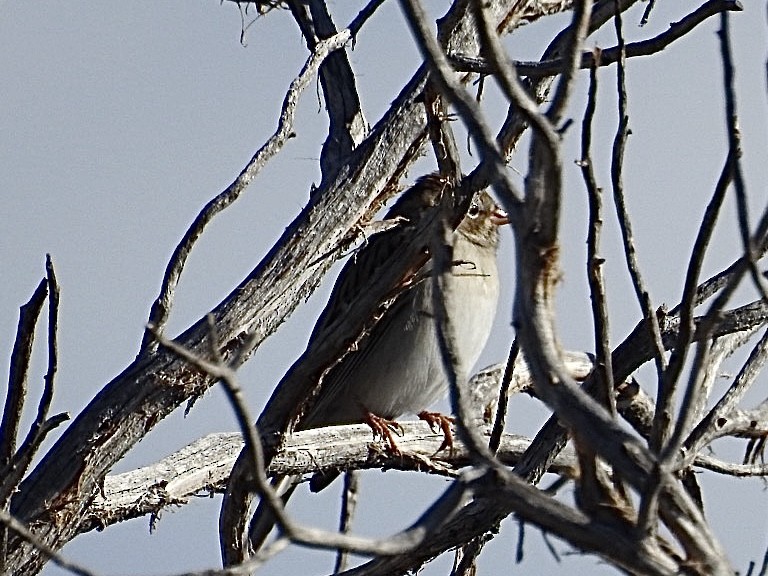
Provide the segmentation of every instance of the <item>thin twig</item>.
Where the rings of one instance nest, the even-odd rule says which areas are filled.
[[[360,10],[356,16],[350,23],[348,27],[352,35],[353,47],[354,47],[355,38],[362,27],[374,14],[379,7],[384,3],[384,0],[371,0]]]
[[[447,58],[426,22],[426,14],[418,0],[400,0],[407,20],[420,49],[428,61],[436,81],[442,92],[450,95],[451,101],[472,135],[493,177],[494,183],[500,192],[500,198],[511,219],[517,217],[515,209],[521,201],[522,196],[507,174],[505,161],[488,126],[482,119],[478,104],[463,88],[452,71]]]
[[[732,150],[728,156],[719,178],[713,195],[707,207],[692,250],[686,275],[681,302],[678,308],[680,321],[680,325],[677,343],[670,356],[669,363],[664,376],[665,388],[676,385],[685,362],[694,328],[694,310],[698,303],[698,281],[705,254],[710,242],[727,189],[732,177],[735,158]]]
[[[518,141],[528,126],[522,114],[517,111],[515,107],[510,107],[503,125],[499,131],[497,138],[506,157],[509,158],[514,150]],[[593,5],[589,28],[590,35],[610,21],[616,12],[627,10],[640,0],[599,0]],[[540,104],[546,101],[554,80],[551,76],[527,80],[528,93]],[[548,60],[562,56],[570,39],[568,34],[569,28],[567,27],[558,33],[545,50],[541,60]],[[488,169],[482,165],[472,175],[475,178],[483,178],[482,172]],[[558,67],[558,71],[563,67],[561,62]]]
[[[735,190],[739,228],[744,249],[743,263],[744,267],[735,274],[709,309],[707,317],[714,321],[715,316],[731,296],[744,272],[749,271],[755,285],[764,298],[768,298],[763,278],[756,265],[756,260],[762,253],[749,231],[748,210],[746,203],[746,191],[740,164],[741,150],[734,84],[735,74],[730,44],[729,13],[724,11],[721,15],[721,27],[718,33],[720,39],[727,121],[727,127],[729,148],[728,157],[731,162],[730,170]],[[707,364],[711,346],[706,344],[699,347],[693,361],[693,367],[672,436],[663,456],[666,462],[678,457],[677,451],[685,436],[689,432],[694,415],[691,411],[692,407],[700,405],[701,388],[699,384],[700,376],[698,369]]]
[[[27,388],[27,380],[35,333],[35,327],[47,295],[47,280],[43,279],[38,285],[28,302],[21,306],[15,342],[11,353],[8,386],[0,429],[0,470],[7,473],[4,469],[10,462],[15,452],[19,424],[23,411]]]
[[[483,49],[490,59],[494,66],[496,79],[505,96],[514,107],[532,127],[534,131],[540,138],[550,156],[556,156],[560,143],[560,138],[553,126],[544,115],[540,113],[537,102],[530,96],[521,82],[513,63],[502,46],[499,36],[487,18],[482,0],[473,0],[472,5],[477,23],[478,31],[483,43]]]
[[[36,441],[35,453],[41,441],[40,431],[43,427],[49,411],[54,392],[54,383],[58,365],[58,355],[57,340],[59,303],[60,289],[57,281],[51,256],[49,253],[46,257],[46,271],[49,297],[48,322],[48,364],[46,373],[44,377],[44,390],[38,405],[38,409],[34,425]],[[34,452],[30,455],[34,457]]]
[[[293,129],[295,114],[299,96],[316,74],[321,64],[332,52],[341,48],[351,39],[352,33],[348,28],[327,39],[318,43],[313,53],[307,60],[299,75],[292,81],[284,99],[276,131],[254,155],[235,180],[223,191],[207,203],[197,216],[174,251],[166,268],[160,293],[151,308],[148,322],[158,333],[162,333],[168,320],[174,302],[175,292],[188,257],[192,249],[208,224],[215,216],[236,201],[270,159],[278,153],[289,139],[295,136]],[[150,331],[145,330],[140,349],[140,354],[152,349],[154,337]]]
[[[765,282],[756,265],[754,244],[750,233],[749,214],[746,189],[740,160],[741,138],[740,130],[738,126],[738,117],[735,90],[735,70],[730,40],[730,16],[727,11],[720,14],[721,27],[718,31],[720,42],[723,73],[723,80],[726,114],[726,125],[728,137],[729,149],[734,155],[733,178],[740,235],[749,271],[756,288],[768,300],[768,290]]]
[[[266,477],[262,442],[258,430],[251,425],[252,421],[234,370],[223,363],[219,350],[217,333],[212,315],[207,315],[209,329],[209,352],[214,358],[213,362],[207,361],[175,342],[166,338],[151,326],[147,328],[157,340],[158,344],[168,349],[194,366],[202,370],[220,382],[232,407],[244,438],[245,450],[250,456],[251,469],[250,473],[260,497],[268,504],[280,527],[283,528],[287,522],[280,497],[276,493]]]
[[[495,455],[500,445],[506,421],[508,402],[508,393],[511,381],[514,374],[514,367],[519,355],[519,345],[516,338],[512,344],[499,389],[496,411],[492,430],[488,445],[490,451]]]
[[[709,0],[679,21],[671,24],[669,29],[654,37],[641,41],[625,44],[625,58],[632,58],[652,55],[662,51],[676,41],[686,36],[697,26],[711,17],[725,11],[740,11],[744,9],[738,0]],[[560,57],[536,61],[511,61],[518,74],[533,79],[555,76],[561,73],[565,64],[565,58]],[[455,71],[472,72],[486,76],[495,74],[497,70],[489,59],[463,54],[453,54],[448,57]],[[621,55],[618,45],[601,50],[599,66],[603,67],[617,63]],[[590,69],[596,64],[594,51],[583,51],[577,65],[581,69]]]
[[[645,26],[648,22],[652,11],[655,6],[655,0],[649,0],[641,18],[640,26]]]
[[[57,336],[58,322],[59,289],[50,255],[48,255],[46,261],[46,282],[49,305],[48,310],[48,360],[47,371],[44,377],[44,383],[43,392],[39,401],[36,416],[18,450],[4,470],[5,474],[0,475],[0,502],[5,502],[21,481],[47,434],[69,418],[68,414],[58,414],[48,419],[48,414],[54,391],[54,382],[58,364]]]
[[[653,344],[654,357],[657,373],[659,401],[652,431],[650,446],[652,451],[658,451],[668,432],[670,419],[669,414],[669,403],[672,397],[671,392],[663,389],[663,376],[666,365],[663,343],[658,319],[639,267],[630,218],[625,202],[622,178],[624,153],[629,132],[627,107],[626,76],[626,61],[621,13],[617,11],[614,20],[618,47],[620,55],[617,68],[618,111],[619,121],[612,149],[611,174],[612,189],[617,218],[621,232],[626,263],[638,301]],[[662,472],[654,461],[653,481],[648,483],[642,495],[637,521],[639,534],[652,537],[657,523],[657,508],[661,485],[656,479],[661,479]]]
[[[737,464],[726,462],[709,455],[698,455],[692,465],[725,475],[737,477],[764,477],[768,476],[768,464],[764,463],[760,464]]]
[[[566,46],[560,78],[554,95],[546,116],[553,125],[558,125],[569,101],[569,97],[572,91],[575,77],[580,67],[582,48],[585,39],[588,33],[593,0],[576,0],[574,5],[572,22],[568,33],[570,37]]]
[[[347,534],[351,531],[351,526],[356,510],[359,486],[359,478],[356,470],[350,470],[345,472],[342,493],[342,504],[340,513],[339,532],[343,534]],[[340,549],[337,553],[334,574],[339,573],[345,570],[349,560],[349,552]]]
[[[722,290],[715,304],[709,310],[709,315],[717,313],[717,311],[722,310],[730,295],[747,269],[747,261],[746,257],[741,257],[726,268],[706,280],[697,286],[693,303],[694,308],[704,303],[716,294]],[[768,250],[768,239],[763,238],[757,247],[756,259],[762,258]],[[679,316],[682,310],[683,303],[679,302],[667,315],[668,318]]]
[[[502,383],[494,431],[498,438],[493,437],[487,447],[483,444],[480,436],[474,428],[469,426],[471,415],[466,393],[462,388],[464,382],[459,383],[456,368],[458,364],[455,336],[456,330],[462,328],[454,325],[446,309],[446,291],[455,290],[451,285],[452,251],[453,230],[445,217],[439,234],[435,234],[432,244],[433,261],[432,290],[432,301],[438,341],[444,368],[448,380],[452,408],[457,417],[456,422],[460,439],[465,443],[470,450],[471,460],[475,466],[492,466],[497,463],[494,457],[498,445],[506,411],[506,390],[511,379],[511,372],[517,353],[517,346],[513,345]],[[453,574],[461,574],[469,570],[485,543],[475,540],[468,546],[462,546],[463,557]],[[446,205],[446,212],[452,206]]]
[[[706,416],[697,425],[685,441],[684,445],[686,449],[687,456],[684,460],[691,460],[697,455],[705,444],[712,439],[711,435],[715,430],[715,422],[721,419],[727,422],[730,413],[756,379],[765,363],[768,353],[768,332],[766,332],[760,340],[753,348],[749,357],[742,367],[732,384]]]
[[[622,235],[626,263],[639,304],[655,347],[655,357],[659,384],[661,387],[663,372],[666,366],[658,319],[640,270],[629,213],[625,201],[622,178],[624,152],[630,131],[628,125],[626,79],[626,63],[624,55],[624,40],[621,15],[617,13],[614,19],[618,44],[621,55],[618,62],[617,75],[618,109],[619,122],[613,144],[611,168],[612,189],[616,212]],[[665,403],[659,402],[663,409],[667,407]],[[660,395],[665,393],[660,390]]]
[[[600,241],[603,221],[602,216],[602,190],[598,187],[591,156],[592,126],[595,112],[598,87],[597,70],[600,64],[600,52],[595,50],[595,64],[590,70],[590,81],[587,104],[582,124],[581,160],[580,165],[588,195],[589,209],[589,217],[587,241],[587,276],[590,289],[596,357],[596,369],[595,374],[599,390],[598,397],[600,401],[612,414],[616,415],[616,403],[614,390],[613,371],[609,338],[609,315],[602,268],[604,261],[599,255]]]
[[[460,157],[455,139],[442,97],[434,84],[429,82],[424,91],[424,103],[427,119],[427,129],[437,163],[439,172],[443,177],[453,182],[460,182],[462,176],[461,171]]]

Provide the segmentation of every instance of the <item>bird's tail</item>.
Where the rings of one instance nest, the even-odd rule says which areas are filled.
[[[275,525],[276,521],[275,516],[272,512],[267,504],[262,500],[258,505],[254,515],[251,520],[248,536],[250,547],[253,553],[257,553],[264,544]],[[281,498],[285,505],[301,479],[301,475],[278,476],[272,480],[273,488]]]

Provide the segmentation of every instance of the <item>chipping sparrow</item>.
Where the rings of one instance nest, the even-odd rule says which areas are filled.
[[[383,428],[373,429],[386,435],[386,421],[408,413],[420,414],[447,392],[448,384],[439,347],[433,313],[431,267],[429,260],[354,351],[350,353],[326,375],[316,400],[296,427],[297,430],[363,422],[384,421]],[[454,232],[452,288],[445,291],[445,309],[455,330],[456,373],[458,382],[465,382],[487,341],[496,309],[499,291],[496,257],[499,225],[507,223],[507,216],[484,191],[475,196],[466,215]],[[396,250],[399,237],[386,232],[372,238],[359,253],[351,258],[341,273],[328,303],[317,323],[312,338],[323,331],[323,327],[345,308],[345,302],[359,293],[365,278],[381,259],[381,254]],[[437,205],[449,182],[434,174],[423,177],[398,200],[388,212],[386,219],[400,217],[415,223],[429,206]],[[263,504],[257,510],[250,532],[251,545],[259,547],[272,527],[273,520]],[[286,501],[296,484],[297,477],[274,480],[276,487]],[[315,491],[324,488],[338,473],[331,473],[314,477],[310,487]]]

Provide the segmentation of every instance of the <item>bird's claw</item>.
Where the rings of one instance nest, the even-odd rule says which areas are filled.
[[[384,418],[367,411],[364,421],[371,427],[373,433],[374,439],[378,437],[384,441],[387,448],[390,453],[397,456],[402,455],[394,438],[394,432],[403,437],[404,431],[401,425],[394,420]]]
[[[436,412],[423,411],[418,414],[419,418],[425,421],[433,432],[442,431],[444,436],[443,442],[435,453],[436,454],[447,448],[452,455],[453,450],[453,435],[451,429],[451,424],[455,423],[455,418]]]

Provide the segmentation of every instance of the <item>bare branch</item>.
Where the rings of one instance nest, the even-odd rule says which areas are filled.
[[[504,182],[502,198],[506,210],[513,217],[513,205],[522,198],[504,171],[505,162],[498,149],[489,128],[483,121],[478,106],[474,100],[462,87],[449,66],[446,55],[436,40],[426,22],[426,16],[418,0],[403,0],[402,4],[409,24],[422,52],[428,57],[435,79],[443,93],[448,94],[451,101],[458,111],[478,145],[484,158],[488,159],[488,167],[498,183]]]
[[[680,328],[677,344],[673,350],[664,377],[665,386],[675,386],[684,365],[694,327],[693,313],[697,302],[697,284],[704,257],[712,235],[727,188],[732,178],[734,158],[730,152],[719,178],[712,198],[707,207],[693,248],[686,275],[681,302],[679,306]]]
[[[602,191],[597,184],[591,156],[592,125],[596,108],[597,90],[597,69],[601,63],[600,52],[595,51],[595,64],[590,70],[590,84],[587,103],[582,124],[582,143],[580,164],[589,199],[589,216],[587,242],[587,276],[590,288],[596,356],[596,370],[594,376],[597,380],[598,398],[609,410],[612,414],[616,413],[612,363],[609,339],[609,315],[602,268],[603,260],[599,255],[600,240],[603,220],[602,213]]]
[[[59,414],[49,419],[48,413],[53,396],[55,375],[58,364],[57,336],[58,324],[59,289],[50,255],[46,259],[46,282],[48,298],[48,365],[44,380],[43,392],[39,401],[36,416],[18,450],[4,468],[0,483],[0,501],[4,505],[8,502],[8,498],[17,488],[47,434],[70,417],[66,414]]]
[[[735,464],[723,461],[712,456],[706,455],[698,455],[694,462],[696,466],[725,475],[737,477],[763,477],[768,476],[768,464]]]
[[[47,433],[52,428],[46,428],[46,422],[53,396],[54,390],[55,375],[58,367],[58,353],[57,342],[59,299],[60,292],[51,257],[49,253],[46,257],[46,270],[48,290],[49,311],[48,318],[48,362],[47,369],[44,379],[44,388],[39,403],[35,420],[24,443],[29,446],[29,462],[33,458]]]
[[[515,368],[520,352],[516,339],[511,345],[509,354],[499,388],[494,419],[494,423],[490,440],[488,446],[490,451],[496,456],[506,421],[507,409],[510,390],[510,386],[515,375]]]
[[[685,460],[689,460],[700,452],[703,446],[708,443],[717,436],[719,430],[724,428],[737,404],[749,388],[753,384],[764,364],[768,353],[768,333],[767,331],[753,349],[749,357],[730,387],[706,416],[696,426],[685,441],[684,447],[687,453]]]
[[[497,139],[505,155],[509,156],[514,149],[519,139],[527,127],[525,116],[519,113],[515,107],[511,106],[504,123],[499,131]],[[617,11],[623,12],[629,9],[637,0],[599,0],[593,7],[589,27],[590,35],[610,20]],[[558,58],[564,55],[570,41],[569,26],[556,35],[543,54],[542,61]],[[553,77],[549,76],[528,81],[528,91],[538,104],[546,100],[553,81]],[[475,172],[472,177],[487,179],[488,175],[484,174],[486,168],[482,163]],[[557,67],[562,70],[562,61]]]
[[[351,529],[351,524],[356,511],[359,487],[358,476],[356,470],[347,470],[344,475],[344,484],[342,494],[342,503],[340,512],[339,527],[339,532],[345,534],[349,533]],[[340,549],[337,554],[336,562],[334,568],[334,573],[340,572],[346,569],[349,559],[349,553]]]
[[[743,7],[738,0],[709,0],[677,22],[671,24],[668,30],[650,39],[625,44],[625,58],[631,58],[652,55],[662,51],[676,41],[686,36],[697,26],[711,17],[725,11],[742,11]],[[565,64],[564,58],[551,58],[536,62],[520,61],[511,61],[518,74],[533,79],[555,76],[561,73]],[[451,54],[448,58],[456,71],[469,72],[485,75],[496,74],[497,68],[487,59],[464,54]],[[595,66],[603,67],[618,63],[621,53],[619,46],[600,49],[599,63],[594,51],[583,51],[578,65],[579,69],[589,69]]]
[[[655,436],[652,435],[651,448],[657,451],[668,436],[671,419],[669,407],[674,397],[672,391],[663,387],[666,364],[657,313],[653,305],[641,273],[635,247],[631,223],[624,196],[622,176],[623,162],[626,141],[629,134],[625,72],[624,41],[621,18],[618,13],[615,18],[616,32],[620,55],[617,72],[618,112],[619,122],[613,144],[611,170],[613,198],[616,210],[616,215],[621,231],[626,264],[633,284],[637,300],[640,306],[655,349],[654,357],[658,378],[658,394],[661,399],[657,404],[657,412],[655,421]]]
[[[320,164],[322,175],[321,187],[336,178],[339,169],[359,143],[365,138],[368,128],[361,107],[354,76],[346,51],[335,51],[320,65],[319,74],[329,120],[329,131],[321,151]],[[291,0],[288,5],[302,32],[311,51],[315,52],[318,41],[327,39],[338,33],[330,13],[325,3],[319,0],[314,0],[304,3]],[[353,40],[363,24],[375,11],[382,1],[375,0],[368,3],[349,27]]]
[[[62,569],[79,576],[96,576],[94,573],[79,565],[65,560],[59,553],[36,537],[26,526],[10,514],[5,509],[0,509],[0,523],[5,528],[10,530],[32,545],[32,547]]]
[[[483,49],[493,63],[496,70],[496,78],[506,97],[532,127],[546,145],[550,154],[554,154],[559,145],[560,138],[545,117],[539,113],[537,102],[531,98],[520,81],[514,66],[504,50],[497,33],[490,24],[485,14],[485,10],[481,1],[474,1],[473,6],[478,25],[478,30],[483,41]],[[495,158],[492,154],[489,158]]]
[[[592,0],[580,0],[574,4],[573,17],[571,25],[568,31],[568,38],[565,50],[562,72],[553,98],[546,115],[549,121],[554,125],[559,124],[568,101],[580,63],[583,43],[588,34],[592,7]]]
[[[427,116],[427,127],[440,174],[451,181],[460,182],[462,176],[460,158],[454,135],[450,125],[450,120],[441,96],[433,84],[429,83],[424,91],[425,109]]]
[[[241,433],[217,433],[206,436],[153,464],[134,470],[105,477],[102,493],[98,494],[79,528],[79,532],[101,529],[118,522],[157,513],[169,506],[184,505],[197,495],[223,492],[232,467],[244,445]],[[442,433],[433,433],[423,421],[403,422],[404,435],[397,440],[403,456],[393,456],[371,441],[371,430],[365,425],[339,426],[301,431],[291,435],[284,446],[273,458],[268,471],[270,475],[312,474],[327,469],[367,470],[379,468],[432,474],[453,478],[469,461],[469,450],[458,440],[452,452],[436,453],[443,439]],[[496,458],[508,465],[514,465],[530,443],[530,439],[517,435],[503,434]],[[576,461],[572,451],[566,450],[555,459],[548,471],[570,477],[575,471]]]
[[[219,213],[236,201],[270,159],[278,153],[289,139],[296,136],[293,129],[296,108],[299,96],[317,73],[319,68],[329,55],[341,48],[353,37],[351,31],[347,29],[323,41],[318,43],[299,74],[292,82],[284,99],[276,131],[253,156],[233,182],[223,191],[207,203],[192,223],[171,257],[165,272],[160,293],[151,308],[148,324],[154,326],[158,333],[162,333],[171,311],[176,289],[188,257],[195,243],[199,239],[208,223]],[[145,330],[140,353],[150,350],[153,337],[151,332]]]
[[[516,467],[516,471],[532,482],[537,482],[546,468],[546,462],[557,454],[565,444],[567,437],[566,431],[561,427],[557,417],[553,415],[537,435],[520,464]],[[653,358],[653,350],[647,328],[642,321],[613,352],[614,382],[622,383],[639,367]],[[716,336],[754,329],[768,324],[768,306],[761,302],[755,302],[722,314],[721,318],[712,330]],[[648,416],[654,408],[650,400],[644,412],[646,418],[645,423],[635,419],[639,414],[627,416],[635,407],[631,405],[621,407],[620,411],[645,437],[649,436],[653,419]],[[676,343],[676,315],[673,311],[664,320],[663,340],[667,349],[671,348]],[[705,293],[712,282],[717,282],[725,275],[721,273],[706,281],[700,287],[699,293]],[[694,340],[711,337],[710,331],[698,330],[694,332]],[[702,319],[696,319],[697,326],[702,323]]]
[[[755,247],[751,236],[745,184],[740,160],[741,152],[741,135],[739,130],[735,89],[735,71],[730,40],[730,14],[726,11],[720,15],[721,27],[718,32],[720,41],[726,114],[726,123],[729,147],[729,154],[734,158],[733,173],[733,179],[736,201],[740,235],[742,240],[745,257],[747,258],[749,272],[756,288],[768,300],[768,288],[765,281],[757,268],[755,258]]]
[[[0,469],[6,474],[5,468],[10,462],[16,450],[16,441],[19,424],[23,411],[27,388],[27,380],[31,355],[34,341],[36,323],[47,295],[47,279],[42,279],[28,302],[21,307],[16,335],[10,361],[10,369],[8,387],[3,413],[2,423],[0,427]]]
[[[679,573],[675,563],[662,551],[655,548],[652,542],[636,540],[633,536],[617,532],[613,527],[592,519],[580,512],[567,507],[530,486],[513,476],[508,476],[503,483],[489,474],[477,479],[477,499],[465,507],[457,517],[442,528],[438,537],[411,553],[388,558],[380,558],[345,573],[345,576],[360,575],[370,576],[379,575],[404,574],[421,566],[429,559],[467,539],[468,535],[482,533],[487,527],[490,519],[507,515],[514,509],[516,514],[527,521],[542,527],[549,532],[565,539],[582,549],[598,553],[630,571],[658,575]]]

